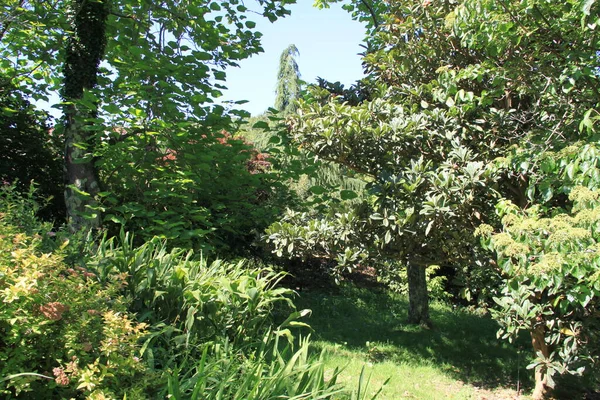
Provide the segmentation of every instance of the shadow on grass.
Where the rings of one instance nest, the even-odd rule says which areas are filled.
[[[338,293],[331,294],[307,291],[302,293],[296,303],[298,308],[310,308],[313,312],[308,322],[314,330],[313,338],[342,345],[351,350],[365,353],[365,358],[375,362],[387,360],[397,363],[420,365],[434,365],[453,378],[487,389],[506,387],[516,388],[519,380],[521,386],[532,387],[531,371],[525,369],[531,359],[527,340],[522,340],[516,344],[503,343],[496,338],[497,324],[489,318],[439,304],[432,304],[430,311],[434,326],[432,330],[406,323],[408,304],[406,298],[384,292],[344,286]]]

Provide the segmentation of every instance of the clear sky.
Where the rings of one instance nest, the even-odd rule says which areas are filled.
[[[262,16],[249,14],[250,19],[256,21],[256,29],[263,34],[262,41],[263,52],[239,63],[240,68],[228,68],[225,85],[229,88],[217,101],[231,101],[246,100],[250,102],[234,107],[244,109],[256,116],[274,105],[277,70],[281,52],[291,44],[295,44],[301,54],[297,59],[303,80],[313,84],[318,76],[334,82],[339,81],[348,86],[363,77],[359,53],[364,50],[360,47],[365,35],[365,30],[362,24],[351,19],[351,15],[341,8],[341,3],[332,4],[331,8],[322,10],[312,7],[313,0],[297,0],[298,4],[289,5],[292,14],[272,23]],[[54,117],[59,117],[60,113],[57,109],[49,108],[49,104],[59,103],[57,94],[52,94],[49,102],[35,102],[40,107],[48,110]]]
[[[351,19],[351,15],[341,8],[341,4],[333,4],[330,9],[320,10],[312,7],[313,0],[297,0],[298,4],[290,5],[291,15],[272,23],[258,15],[253,19],[257,24],[256,29],[263,33],[262,46],[265,51],[239,63],[240,67],[227,69],[227,80],[225,84],[228,88],[221,100],[249,100],[246,104],[237,107],[245,109],[253,115],[258,115],[274,104],[277,69],[281,52],[291,44],[295,44],[301,54],[297,59],[302,79],[313,84],[318,76],[334,82],[339,81],[348,86],[363,76],[359,53],[363,50],[360,46],[365,36],[365,30],[362,24]]]

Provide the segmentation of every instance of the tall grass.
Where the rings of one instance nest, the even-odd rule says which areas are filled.
[[[290,343],[286,342],[285,346],[281,347],[279,341],[280,336],[275,332],[268,332],[263,339],[260,346],[247,354],[243,351],[234,347],[227,341],[206,345],[199,361],[191,368],[177,370],[169,376],[168,393],[173,399],[207,400],[228,399],[330,399],[348,392],[342,386],[336,383],[338,370],[327,376],[323,362],[323,355],[315,358],[309,355],[309,337],[302,339],[298,350],[294,351]]]

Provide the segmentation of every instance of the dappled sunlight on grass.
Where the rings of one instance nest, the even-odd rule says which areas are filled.
[[[481,398],[480,389],[488,394],[500,390],[503,394],[486,398],[511,398],[517,395],[516,391],[517,385],[530,387],[529,371],[525,369],[530,357],[526,342],[511,346],[496,339],[497,324],[489,318],[439,303],[431,304],[431,316],[434,323],[433,329],[407,324],[407,301],[404,297],[382,291],[375,291],[346,286],[337,293],[303,291],[297,302],[298,308],[310,308],[313,312],[308,322],[314,328],[315,347],[326,349],[330,355],[329,364],[342,366],[350,362],[346,373],[359,374],[363,364],[373,371],[373,379],[382,383],[389,375],[393,378],[383,398],[403,398],[399,397],[388,397],[390,390],[398,396],[418,398]],[[424,394],[432,390],[446,393],[430,396]],[[518,345],[526,349],[519,352]],[[404,391],[398,392],[398,386]]]

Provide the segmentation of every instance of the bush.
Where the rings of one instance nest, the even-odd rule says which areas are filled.
[[[540,398],[555,385],[554,379],[561,374],[581,375],[585,372],[597,370],[600,351],[598,314],[600,310],[600,259],[598,252],[600,241],[600,191],[577,186],[571,191],[569,199],[574,202],[570,212],[547,213],[545,209],[538,205],[525,210],[520,209],[509,201],[503,201],[498,204],[499,213],[503,216],[503,232],[494,233],[492,227],[484,225],[479,228],[483,244],[497,252],[499,266],[504,271],[505,285],[500,296],[494,299],[498,307],[492,314],[501,326],[498,336],[504,339],[514,340],[520,331],[529,331],[537,358],[528,368],[535,369],[536,383],[534,398]]]
[[[278,215],[280,207],[278,198],[276,176],[266,171],[268,164],[253,147],[225,133],[211,133],[196,126],[189,126],[177,132],[154,134],[137,134],[115,133],[117,143],[104,151],[99,165],[106,192],[102,193],[105,224],[117,235],[120,228],[130,231],[135,231],[138,245],[156,236],[169,240],[170,245],[205,251],[215,251],[219,254],[246,254],[257,237]]]
[[[47,398],[65,398],[83,395],[89,398],[97,398],[101,395],[122,397],[127,392],[129,398],[136,398],[135,393],[141,393],[142,376],[146,368],[140,363],[138,343],[146,331],[146,325],[138,323],[127,313],[128,301],[120,294],[124,281],[112,275],[102,283],[92,271],[80,266],[70,267],[64,262],[59,250],[53,253],[44,253],[40,250],[47,234],[48,224],[36,223],[29,213],[35,207],[30,200],[24,199],[11,207],[6,199],[10,192],[6,191],[2,197],[0,219],[0,301],[3,305],[0,309],[0,392],[4,397],[38,398],[41,392]],[[20,217],[27,222],[21,226],[11,224]]]
[[[102,280],[117,273],[125,278],[125,290],[132,301],[130,309],[152,323],[175,324],[185,332],[186,342],[211,340],[218,336],[228,338],[234,342],[245,341],[259,341],[270,324],[270,315],[275,305],[281,303],[294,306],[289,297],[293,292],[287,288],[277,287],[277,283],[283,278],[283,274],[276,273],[267,267],[249,268],[244,260],[237,262],[227,262],[219,260],[208,263],[204,258],[194,259],[192,252],[179,249],[169,249],[166,241],[154,238],[138,247],[134,247],[133,235],[123,233],[117,245],[115,239],[103,240],[88,266],[97,271]]]
[[[27,193],[31,180],[35,181],[38,187],[40,196],[48,199],[38,211],[45,219],[63,220],[65,216],[63,172],[63,147],[62,138],[57,132],[50,128],[48,115],[35,109],[16,89],[3,87],[0,91],[0,147],[2,154],[0,161],[0,181],[15,185],[17,190],[22,193]]]

